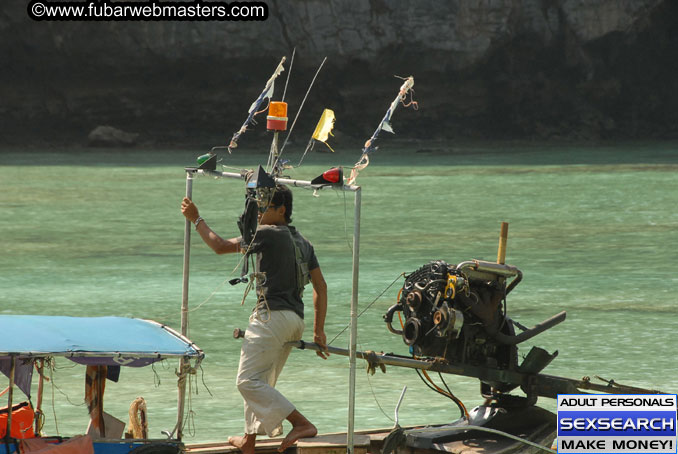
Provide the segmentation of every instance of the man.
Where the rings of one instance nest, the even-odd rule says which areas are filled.
[[[317,433],[316,427],[307,419],[274,387],[278,377],[291,350],[285,343],[301,339],[304,328],[302,290],[309,277],[313,287],[314,321],[313,330],[314,342],[323,348],[317,355],[324,359],[328,358],[324,325],[327,308],[327,287],[311,244],[290,225],[292,210],[292,193],[286,186],[278,185],[265,211],[259,209],[259,224],[251,244],[243,246],[241,237],[224,240],[206,225],[194,203],[188,198],[183,199],[181,209],[184,216],[193,223],[204,242],[218,254],[233,253],[248,250],[256,255],[257,291],[257,304],[251,316],[242,346],[237,381],[237,386],[244,399],[245,435],[241,437],[229,437],[229,443],[237,447],[245,454],[254,454],[256,435],[265,433],[272,437],[282,434],[282,422],[286,419],[293,425],[277,450],[282,452],[301,438],[314,437]]]

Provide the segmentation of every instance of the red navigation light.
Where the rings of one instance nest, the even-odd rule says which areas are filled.
[[[328,181],[332,183],[337,183],[341,181],[343,176],[343,171],[339,168],[333,168],[323,173],[323,177]]]
[[[343,185],[343,171],[342,167],[333,167],[311,181],[312,184],[326,184]]]

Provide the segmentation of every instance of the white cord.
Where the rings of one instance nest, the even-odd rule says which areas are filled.
[[[554,453],[554,450],[550,448],[541,445],[506,432],[481,426],[469,425],[461,426],[445,427],[444,431],[445,430],[476,430],[495,434],[500,435],[513,440],[521,442],[528,445],[550,453]],[[420,432],[434,431],[439,430],[439,428],[433,428],[429,429],[416,430]]]

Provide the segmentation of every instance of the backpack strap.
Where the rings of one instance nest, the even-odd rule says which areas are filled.
[[[291,230],[288,229],[293,246],[294,246],[295,254],[296,281],[298,293],[300,298],[303,297],[304,288],[310,281],[310,273],[308,267],[308,263],[304,259],[300,249],[292,234]]]

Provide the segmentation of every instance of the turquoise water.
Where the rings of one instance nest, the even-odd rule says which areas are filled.
[[[678,392],[675,348],[678,343],[678,147],[674,144],[626,144],[618,146],[462,145],[450,148],[438,143],[380,150],[357,180],[363,188],[360,282],[360,309],[367,307],[399,274],[438,258],[454,263],[473,258],[495,260],[500,222],[510,222],[507,262],[519,267],[526,276],[508,300],[509,315],[528,326],[563,310],[569,312],[566,322],[520,346],[525,354],[533,344],[561,353],[545,372],[576,378],[596,375],[633,385]],[[192,164],[201,150],[143,152],[139,151],[82,149],[0,153],[0,313],[88,316],[115,315],[150,318],[179,327],[184,222],[178,207],[185,190],[184,166]],[[242,403],[234,385],[240,344],[230,336],[234,327],[245,327],[253,299],[241,306],[243,287],[232,287],[225,282],[234,275],[238,256],[216,256],[194,236],[191,260],[190,301],[190,337],[208,354],[192,386],[193,427],[187,441],[219,440],[242,431]],[[349,318],[353,195],[321,190],[320,198],[301,188],[295,192],[294,224],[313,242],[329,286],[330,307],[326,330],[330,340],[346,326]],[[400,411],[401,424],[445,422],[458,417],[457,407],[428,390],[412,370],[392,368],[371,377],[358,370],[356,424],[360,428],[387,427],[403,385],[409,388]],[[325,362],[309,352],[294,351],[278,386],[322,432],[345,430],[348,387],[348,358],[333,356]],[[120,383],[107,383],[105,400],[107,411],[126,422],[128,405],[139,395],[148,401],[151,435],[174,426],[176,394],[175,363],[137,370],[123,370]],[[84,404],[84,368],[60,359],[45,392],[46,433],[82,434],[88,421]],[[208,224],[225,236],[236,235],[235,219],[242,207],[242,182],[199,178],[194,184],[194,198]],[[359,348],[407,353],[404,343],[385,329],[381,316],[396,299],[396,284],[359,319]],[[308,180],[332,165],[352,165],[359,153],[313,154],[290,176]],[[455,393],[470,406],[480,403],[477,380],[451,376],[445,379]],[[265,154],[240,149],[223,163],[250,168],[266,161]],[[346,331],[332,345],[345,348],[348,338]],[[308,339],[313,311],[307,310]],[[553,409],[553,401],[542,399],[541,404]]]

